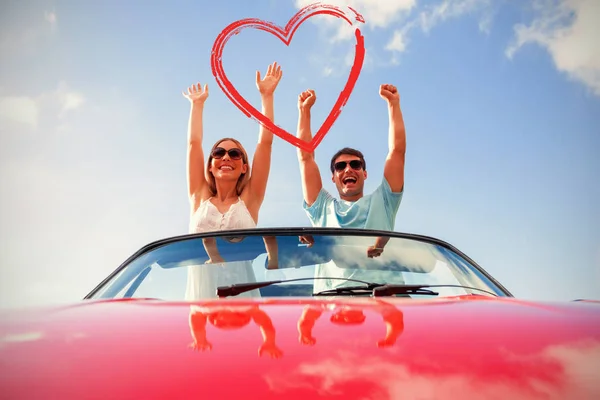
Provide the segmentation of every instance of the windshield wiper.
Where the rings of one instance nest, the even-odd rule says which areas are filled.
[[[393,284],[388,284],[384,285],[380,285],[373,290],[373,297],[390,296],[398,294],[426,294],[437,295],[440,294],[424,288],[441,287],[455,287],[480,291],[497,297],[497,294],[483,289],[461,285],[445,284],[428,285],[428,284],[413,285]]]
[[[352,295],[359,294],[363,292],[367,294],[371,294],[375,288],[385,286],[385,284],[374,283],[370,283],[366,286],[346,286],[329,289],[319,292],[313,294],[313,296],[340,295],[347,294]]]
[[[279,280],[234,284],[227,286],[223,286],[217,287],[217,297],[225,297],[234,296],[249,291],[272,285],[282,283],[307,280],[328,279],[334,279],[355,282],[361,283],[367,286],[357,286],[351,288],[358,289],[363,289],[371,291],[376,287],[382,286],[386,284],[373,283],[350,278],[328,277],[307,277],[301,278]],[[351,289],[349,287],[345,289]],[[343,287],[338,289],[344,289]]]
[[[499,296],[492,292],[479,288],[460,285],[446,284],[437,284],[433,285],[423,284],[410,285],[402,284],[396,284],[374,283],[350,278],[328,277],[305,277],[300,278],[236,284],[225,286],[217,287],[217,296],[222,297],[234,296],[249,291],[276,284],[288,282],[308,280],[327,279],[334,279],[361,283],[365,286],[352,286],[340,287],[326,290],[313,294],[313,296],[342,295],[370,294],[374,297],[392,296],[401,294],[414,295],[426,295],[437,296],[439,293],[426,288],[441,287],[454,287],[481,291],[496,297]]]
[[[360,294],[356,292],[366,292],[375,296],[389,296],[398,294],[419,295],[428,295],[437,296],[439,293],[423,288],[429,285],[401,285],[379,284],[372,284],[368,287],[361,287],[357,286],[353,287],[341,287],[325,290],[312,295],[314,296],[329,295],[335,295],[333,294],[342,295],[347,294],[351,295]]]

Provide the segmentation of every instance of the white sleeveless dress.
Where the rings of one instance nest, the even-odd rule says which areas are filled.
[[[185,299],[189,301],[210,298],[217,298],[216,287],[238,283],[257,282],[252,265],[252,261],[241,261],[239,262],[227,262],[223,265],[209,263],[201,265],[189,266]],[[257,227],[255,222],[242,199],[238,198],[237,202],[231,205],[228,211],[222,214],[212,202],[208,199],[202,202],[190,219],[189,232],[196,233],[235,229],[247,229]],[[236,295],[235,298],[260,297],[259,289]]]

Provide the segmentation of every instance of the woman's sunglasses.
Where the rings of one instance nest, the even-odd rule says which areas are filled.
[[[227,150],[223,148],[219,147],[217,147],[212,151],[211,156],[215,159],[220,159],[224,157],[226,153],[228,154],[230,158],[234,160],[238,160],[242,158],[243,153],[240,149],[234,148]]]
[[[334,167],[336,171],[342,171],[346,169],[347,164],[349,164],[351,168],[355,170],[359,170],[363,168],[363,163],[359,160],[351,160],[350,162],[342,161],[340,161],[334,164]]]

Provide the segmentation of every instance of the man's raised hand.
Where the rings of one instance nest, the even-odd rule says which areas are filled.
[[[308,111],[316,101],[316,95],[314,90],[309,89],[301,93],[298,97],[298,106],[299,110],[304,111]]]
[[[399,99],[399,94],[397,89],[394,85],[388,84],[384,84],[380,86],[379,92],[380,96],[390,104],[397,103],[399,103],[400,97]]]

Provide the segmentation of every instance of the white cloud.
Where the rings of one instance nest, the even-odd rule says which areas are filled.
[[[489,7],[491,0],[444,0],[444,1],[424,11],[419,14],[419,24],[422,30],[427,33],[434,27],[440,23],[452,18],[463,16],[463,15],[473,13],[484,8]]]
[[[555,65],[558,70],[565,73],[572,79],[587,85],[596,95],[600,95],[600,39],[600,0],[539,0],[534,3],[536,16],[529,26],[521,24],[514,26],[515,38],[505,51],[508,58],[513,58],[516,52],[525,44],[534,43],[547,49],[553,59]]]
[[[10,57],[23,52],[27,52],[31,54],[35,51],[40,42],[49,38],[48,33],[54,33],[57,29],[57,13],[45,11],[43,15],[40,12],[23,15],[15,15],[14,19],[18,20],[19,24],[5,24],[0,27],[0,54],[4,57]],[[14,12],[9,9],[8,13]]]
[[[3,126],[8,123],[13,122],[20,124],[24,124],[34,128],[36,128],[38,123],[38,107],[35,100],[26,96],[11,96],[7,97],[0,97],[0,126]]]
[[[61,82],[55,90],[42,93],[36,96],[8,96],[0,97],[0,130],[8,130],[14,123],[27,125],[32,128],[37,128],[42,115],[50,113],[49,117],[61,119],[69,112],[79,109],[85,102],[84,96],[80,93],[71,89],[65,82]],[[44,109],[45,113],[39,111]]]
[[[412,19],[399,29],[395,30],[385,49],[393,53],[402,53],[407,49],[409,33],[414,29],[419,28],[423,33],[428,33],[436,26],[441,23],[453,18],[457,18],[467,14],[472,14],[481,13],[479,24],[479,28],[482,32],[489,33],[491,28],[492,18],[491,0],[445,0],[435,5],[427,7]],[[393,55],[392,63],[397,62],[396,54]]]
[[[395,28],[384,49],[393,54],[391,60],[376,56],[377,49],[371,49],[368,62],[370,65],[385,66],[398,64],[398,55],[407,49],[409,41],[409,33],[414,29],[419,29],[425,33],[429,33],[435,26],[449,19],[456,18],[468,14],[477,14],[479,19],[479,29],[486,34],[490,32],[493,16],[492,0],[444,0],[436,4],[427,6],[414,17],[407,21],[407,19],[417,6],[416,0],[400,0],[396,1],[382,0],[332,0],[327,3],[342,7],[349,6],[357,10],[365,19],[365,26],[372,30],[378,28],[384,30]],[[353,38],[355,28],[337,19],[330,18],[325,17],[315,17],[314,21],[325,29],[325,33],[329,38],[330,43],[335,43]],[[300,8],[313,3],[313,0],[296,0],[296,6]],[[347,59],[353,55],[353,50],[350,55],[346,57],[345,64],[347,66],[353,63]]]
[[[62,81],[55,93],[54,91],[54,95],[60,106],[59,118],[64,118],[67,113],[79,109],[85,102],[84,96],[80,93],[70,90],[67,85]]]
[[[406,15],[416,6],[416,0],[328,0],[327,4],[337,6],[343,9],[346,7],[351,7],[364,17],[366,22],[366,26],[372,28],[386,28]],[[331,38],[332,41],[336,41],[350,39],[354,36],[354,28],[345,22],[342,22],[338,19],[325,16],[318,16],[311,19],[327,28],[333,28],[337,31]],[[301,8],[314,3],[314,0],[296,0],[296,7]]]
[[[73,110],[78,108],[83,104],[84,100],[84,99],[81,95],[77,93],[70,92],[65,94],[63,102],[63,109],[64,111]]]
[[[55,12],[54,11],[50,12],[46,11],[44,14],[44,19],[49,23],[51,28],[54,31],[56,29],[57,23],[57,16]]]
[[[493,21],[493,11],[490,9],[486,9],[483,13],[482,17],[480,18],[478,26],[479,26],[480,31],[486,34],[490,34]]]
[[[388,43],[385,48],[387,50],[393,51],[402,52],[406,49],[406,44],[405,32],[401,31],[395,31],[391,39]]]

